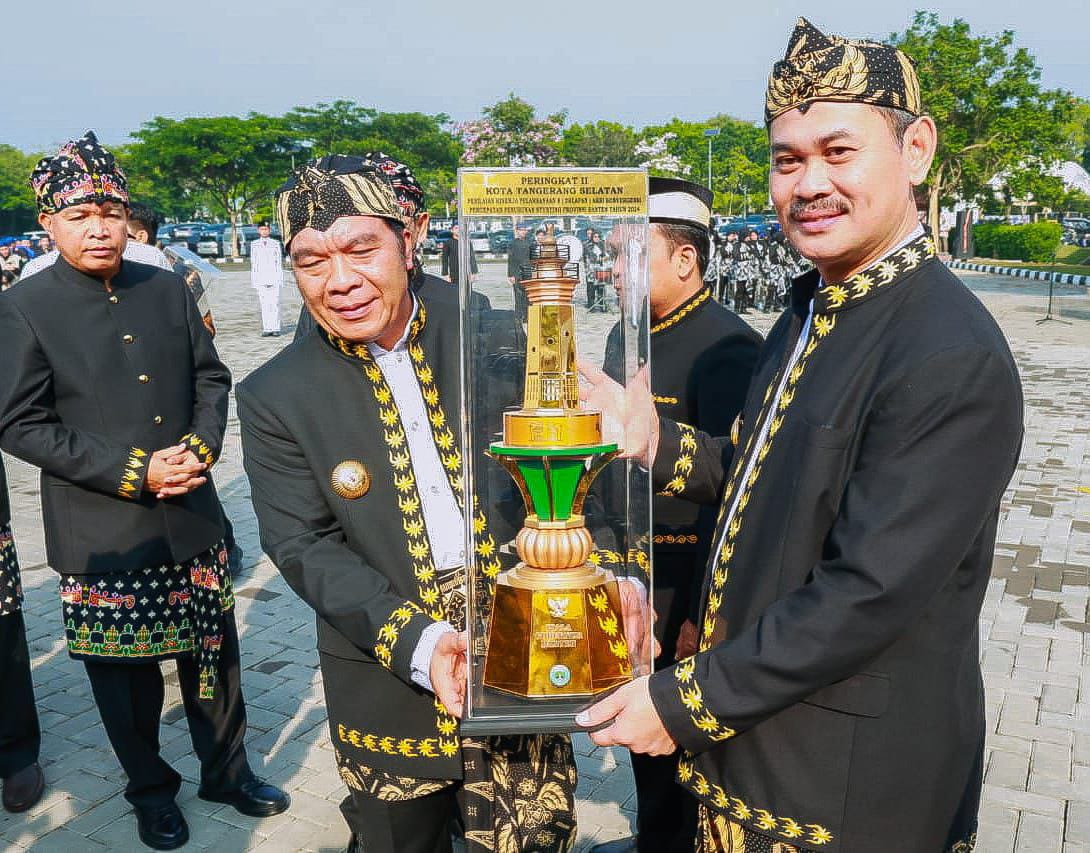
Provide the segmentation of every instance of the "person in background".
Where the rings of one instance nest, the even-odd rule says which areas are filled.
[[[5,271],[13,274],[15,278],[20,278],[26,259],[21,253],[14,251],[12,243],[0,244],[0,271]]]
[[[443,244],[441,255],[441,275],[447,278],[452,284],[458,284],[460,268],[460,226],[456,224],[451,227],[451,239]],[[470,264],[469,277],[470,283],[478,272],[478,266],[472,246],[470,244],[468,254]]]
[[[23,594],[16,550],[11,524],[9,500],[4,465],[0,459],[0,686],[3,690],[3,698],[0,702],[0,777],[3,781],[2,806],[9,813],[25,812],[41,799],[45,784],[43,772],[38,762],[41,743],[41,735],[33,688],[30,659],[22,608]]]
[[[525,223],[520,222],[514,226],[514,237],[508,249],[507,270],[507,277],[513,291],[515,311],[515,317],[525,317],[528,306],[528,300],[522,284],[530,264],[531,243],[528,237],[528,230]]]
[[[280,293],[283,282],[283,250],[279,241],[271,237],[271,230],[268,222],[261,222],[258,227],[258,239],[250,243],[249,248],[251,264],[251,283],[258,295],[261,311],[263,337],[272,336],[277,337],[281,334]]]

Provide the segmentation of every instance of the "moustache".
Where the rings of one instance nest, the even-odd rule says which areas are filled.
[[[802,215],[808,214],[829,212],[839,214],[845,214],[849,212],[849,207],[846,201],[838,197],[831,197],[812,201],[792,203],[789,211],[792,218],[796,218]]]

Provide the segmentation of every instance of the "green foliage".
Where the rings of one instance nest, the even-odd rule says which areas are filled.
[[[917,63],[925,109],[934,118],[939,129],[938,150],[929,180],[932,225],[936,227],[939,205],[958,197],[967,200],[982,200],[991,193],[987,184],[995,175],[1006,174],[1013,182],[1063,157],[1070,149],[1070,139],[1065,136],[1074,107],[1070,93],[1042,89],[1037,61],[1025,48],[1016,47],[1014,32],[1007,30],[996,36],[973,36],[968,23],[957,17],[949,24],[941,23],[936,13],[916,12],[912,25],[903,33],[891,35],[890,41],[906,52]]]
[[[227,217],[235,225],[239,214],[257,204],[268,205],[276,188],[289,173],[292,158],[300,151],[295,139],[283,119],[253,113],[244,118],[232,116],[175,120],[157,116],[133,135],[137,140],[129,149],[132,170],[157,190],[192,200],[199,199],[206,201],[214,214]]]
[[[564,163],[581,167],[633,167],[638,162],[634,151],[638,138],[636,133],[631,127],[614,122],[601,120],[594,123],[574,124],[564,130],[560,143],[560,156]]]
[[[40,155],[25,154],[12,146],[0,144],[0,235],[16,234],[36,228],[36,207],[33,192],[29,183],[29,177]]]
[[[644,128],[640,138],[647,139],[667,134],[676,135],[668,143],[668,150],[689,168],[689,179],[706,184],[708,167],[708,138],[703,134],[706,129],[720,129],[720,134],[711,138],[712,166],[712,187],[715,192],[714,208],[718,211],[741,212],[747,196],[751,210],[764,208],[768,190],[769,152],[767,133],[764,127],[720,114],[701,122],[688,122],[675,118],[666,124]]]
[[[977,256],[1040,263],[1052,261],[1057,253],[1062,235],[1062,226],[1056,221],[1041,221],[1020,225],[1012,225],[985,222],[973,226]]]

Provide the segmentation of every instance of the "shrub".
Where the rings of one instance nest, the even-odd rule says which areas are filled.
[[[974,226],[974,236],[977,254],[983,257],[1041,263],[1050,262],[1060,244],[1062,233],[1062,225],[1053,221],[1041,221],[1022,225],[1009,225],[994,223],[981,223]]]

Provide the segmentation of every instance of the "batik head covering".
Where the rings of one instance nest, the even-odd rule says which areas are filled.
[[[376,216],[404,225],[404,219],[390,182],[374,165],[357,156],[328,155],[317,160],[311,160],[299,168],[277,192],[277,217],[286,247],[300,231],[309,227],[324,232],[339,218],[346,216]]]
[[[94,132],[88,131],[80,139],[67,142],[54,156],[42,158],[33,170],[30,180],[39,212],[52,213],[77,204],[114,201],[129,205],[126,176],[109,150],[100,145]]]
[[[850,102],[897,108],[916,116],[922,115],[920,86],[912,61],[901,51],[891,46],[869,41],[855,41],[823,34],[804,18],[799,18],[784,59],[775,63],[769,81],[766,97],[765,121],[768,125],[778,116],[816,101]]]
[[[364,161],[373,165],[388,179],[392,186],[399,205],[402,209],[405,219],[410,220],[427,207],[424,191],[412,171],[410,167],[381,152],[367,152],[363,157]]]

